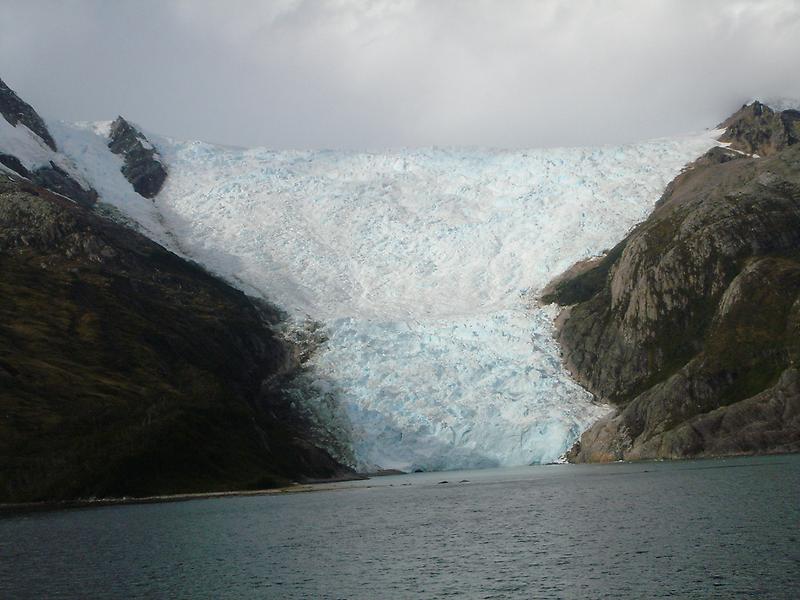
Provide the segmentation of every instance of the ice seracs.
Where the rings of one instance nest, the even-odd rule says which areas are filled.
[[[393,151],[381,153],[247,150],[223,148],[200,142],[178,142],[151,136],[170,174],[154,205],[155,214],[141,208],[142,197],[116,203],[147,229],[161,228],[180,250],[250,293],[261,294],[292,313],[299,322],[307,318],[322,322],[326,340],[312,358],[313,387],[337,398],[347,419],[356,462],[360,468],[436,469],[523,464],[556,460],[603,411],[565,372],[552,333],[553,307],[537,307],[530,299],[554,276],[576,261],[605,251],[648,214],[667,182],[688,162],[715,144],[714,131],[618,147],[506,151],[435,149]],[[55,130],[56,142],[68,152],[94,153],[93,132],[87,127],[76,134]],[[109,187],[120,180],[103,172]]]

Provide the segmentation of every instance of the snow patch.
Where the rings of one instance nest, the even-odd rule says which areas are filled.
[[[79,166],[67,156],[59,152],[55,152],[37,135],[20,122],[14,127],[4,118],[0,118],[0,152],[14,156],[19,160],[24,167],[30,171],[34,171],[42,167],[49,167],[51,162],[66,172],[83,187],[88,190],[91,186],[89,182],[81,173]]]
[[[760,99],[754,99],[747,103],[749,105],[753,102],[758,101],[777,112],[781,112],[785,110],[800,110],[800,99],[795,98],[777,97],[775,98],[770,98],[762,100]]]
[[[162,224],[160,215],[152,201],[144,198],[136,192],[121,172],[124,162],[122,157],[111,152],[108,147],[108,135],[111,122],[83,122],[72,124],[56,121],[48,121],[47,125],[60,150],[75,166],[74,168],[84,180],[89,181],[100,196],[100,203],[110,205],[133,221],[133,225],[147,236],[176,252],[178,250]]]

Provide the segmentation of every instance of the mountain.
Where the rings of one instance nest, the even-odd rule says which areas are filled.
[[[769,156],[799,142],[800,140],[800,111],[792,109],[776,111],[758,101],[744,106],[725,121],[719,127],[725,130],[719,140],[730,143],[732,147],[749,154],[756,154],[762,156]]]
[[[13,131],[5,118],[0,143],[7,158],[0,170],[0,377],[0,502],[21,502],[114,496],[134,496],[271,487],[297,480],[354,476],[320,447],[308,415],[297,404],[295,380],[302,375],[302,347],[285,339],[280,311],[241,292],[132,229],[109,220],[57,183],[37,175],[37,160],[52,161],[80,187],[81,169],[69,157],[53,151],[52,136],[36,113],[13,94],[13,115],[22,115]],[[143,150],[148,142],[138,133]]]
[[[670,183],[651,215],[601,259],[577,266],[545,290],[542,300],[568,306],[559,319],[559,338],[569,370],[589,391],[619,408],[586,430],[568,456],[575,462],[712,456],[800,450],[800,172],[800,113],[791,110],[777,112],[758,102],[744,107],[722,124],[728,148],[714,148],[690,165]]]
[[[134,130],[118,145],[115,131],[128,129],[119,121],[71,124],[46,122],[59,151],[47,157],[98,192],[96,210],[130,226],[179,255],[194,261],[249,295],[269,300],[287,312],[289,330],[312,331],[318,348],[309,355],[298,404],[314,415],[315,430],[332,454],[363,472],[379,469],[428,470],[518,465],[556,461],[589,425],[609,410],[578,385],[563,366],[553,334],[554,309],[530,300],[552,277],[575,261],[602,253],[648,215],[657,196],[685,164],[718,143],[714,131],[619,146],[517,150],[423,148],[380,152],[288,151],[230,148],[197,141],[177,141],[158,136],[123,119]],[[143,159],[142,167],[168,173],[151,198],[137,192],[130,159]],[[137,151],[129,156],[113,151],[126,148]],[[0,152],[6,147],[0,130]]]
[[[81,178],[74,175],[57,149],[56,144],[44,121],[32,107],[26,103],[0,79],[0,113],[4,118],[0,120],[0,165],[29,180],[89,207],[95,204],[98,196],[96,191]]]
[[[51,150],[55,152],[57,150],[55,142],[42,119],[30,105],[25,102],[0,79],[0,113],[10,125],[15,127],[19,124],[23,125],[38,138]]]
[[[8,173],[4,286],[9,299],[0,330],[8,425],[0,448],[13,466],[2,485],[17,499],[251,487],[300,478],[338,477],[375,469],[428,470],[520,465],[558,460],[588,428],[573,461],[789,450],[795,448],[794,319],[797,113],[749,104],[716,130],[615,147],[524,150],[427,149],[366,152],[241,149],[156,136],[121,116],[112,122],[68,124],[38,119],[10,89],[3,103],[16,122],[0,118],[0,173]],[[84,431],[109,404],[111,438]],[[167,387],[167,407],[136,411],[161,397]],[[105,474],[100,456],[111,456],[117,478]],[[558,321],[559,347],[553,321],[559,309],[548,302],[569,306]],[[42,176],[42,170],[62,172],[62,181]]]

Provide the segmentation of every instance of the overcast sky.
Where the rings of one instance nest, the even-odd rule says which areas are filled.
[[[0,77],[46,116],[69,120],[102,120],[123,114],[149,130],[184,139],[201,139],[237,145],[283,148],[380,148],[405,146],[456,145],[525,147],[625,142],[711,127],[752,97],[800,97],[800,0],[585,0],[321,0],[227,1],[0,0]]]

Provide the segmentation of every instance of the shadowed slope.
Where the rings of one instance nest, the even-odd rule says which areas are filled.
[[[313,446],[307,425],[281,389],[297,368],[294,350],[274,334],[269,323],[279,319],[274,309],[255,305],[248,297],[136,233],[39,188],[0,175],[0,407],[0,501],[26,501],[240,489],[272,486],[297,478],[326,478],[349,474],[325,452]]]

